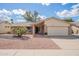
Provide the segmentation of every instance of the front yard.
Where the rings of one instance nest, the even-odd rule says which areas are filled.
[[[0,49],[60,49],[60,47],[56,44],[52,41],[54,40],[52,40],[49,38],[50,39],[46,38],[43,38],[39,37],[41,38],[37,37],[34,38],[30,35],[26,36],[23,38],[16,38],[14,37],[10,34],[3,34],[1,35],[0,36]]]

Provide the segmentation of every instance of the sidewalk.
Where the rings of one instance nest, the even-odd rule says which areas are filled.
[[[15,50],[0,50],[0,56],[79,56],[79,50],[57,50],[53,49],[55,50],[49,50],[51,49],[48,50],[42,49],[38,50],[40,49],[36,49],[32,50],[34,49],[28,50],[29,49],[23,50],[17,50],[13,49]]]

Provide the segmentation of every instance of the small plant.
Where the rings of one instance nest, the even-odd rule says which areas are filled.
[[[18,37],[22,37],[22,35],[26,33],[27,29],[24,27],[17,27],[13,29],[14,35],[15,33]]]

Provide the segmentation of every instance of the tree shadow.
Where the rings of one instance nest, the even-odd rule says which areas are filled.
[[[19,37],[17,36],[13,36],[13,38],[14,38],[22,40],[26,40],[31,39],[30,37],[26,36]]]
[[[32,39],[30,37],[26,36],[19,37],[17,36],[6,36],[2,35],[4,36],[0,36],[0,38],[7,39],[19,40],[25,40]]]

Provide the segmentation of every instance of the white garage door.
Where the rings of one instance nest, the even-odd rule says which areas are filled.
[[[49,33],[47,34],[51,36],[52,34],[52,36],[59,35],[68,35],[68,28],[66,27],[48,27],[47,32]]]

